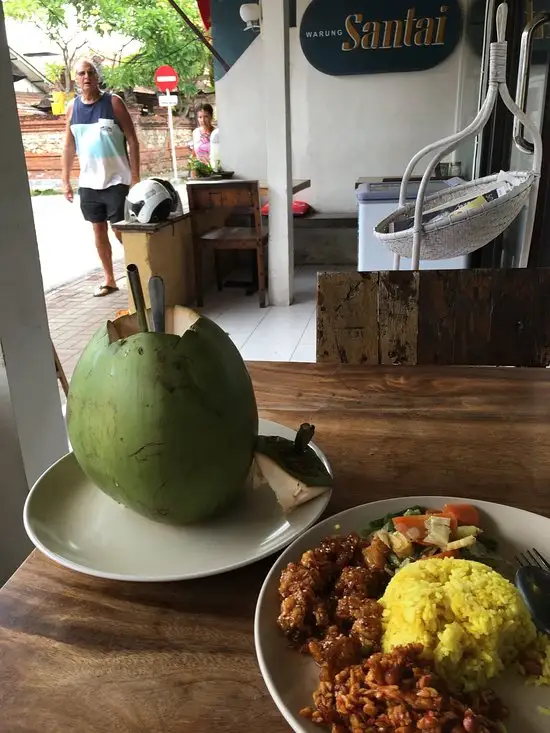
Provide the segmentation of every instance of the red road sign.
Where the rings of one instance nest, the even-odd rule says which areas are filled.
[[[158,89],[163,92],[172,91],[176,91],[178,84],[178,75],[175,69],[170,66],[166,65],[160,67],[155,71],[154,78],[155,83]]]

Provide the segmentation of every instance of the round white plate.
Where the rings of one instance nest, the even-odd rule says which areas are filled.
[[[499,553],[510,560],[517,551],[537,547],[545,556],[550,556],[550,519],[507,506],[469,499],[415,496],[406,498],[391,499],[355,507],[322,521],[300,537],[280,556],[268,575],[260,592],[255,615],[255,643],[260,669],[271,696],[286,720],[296,733],[320,733],[328,729],[317,726],[299,715],[299,710],[312,704],[312,694],[318,684],[318,667],[311,658],[289,647],[276,622],[279,611],[278,585],[281,571],[290,562],[297,562],[303,552],[318,545],[324,536],[335,534],[346,534],[364,529],[370,521],[413,505],[439,508],[448,502],[474,504],[483,514],[482,526],[499,541]],[[550,718],[537,708],[550,705],[550,691],[548,687],[534,687],[525,685],[523,679],[513,671],[491,682],[492,686],[510,708],[510,716],[507,722],[507,733],[547,733],[550,729]]]
[[[118,580],[152,582],[176,581],[219,574],[253,563],[283,548],[314,523],[324,511],[330,498],[330,491],[299,507],[288,516],[284,515],[272,490],[267,487],[248,491],[238,505],[216,520],[185,527],[176,527],[154,522],[122,506],[102,492],[83,472],[73,454],[69,453],[47,470],[33,487],[26,500],[24,511],[24,527],[35,546],[51,559],[69,568],[89,575]],[[294,438],[297,432],[274,422],[260,419],[260,434]],[[324,454],[312,443],[313,448],[330,471],[330,466]]]

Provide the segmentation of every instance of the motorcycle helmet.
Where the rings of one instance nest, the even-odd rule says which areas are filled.
[[[181,201],[179,194],[170,181],[156,177],[152,177],[150,180],[156,181],[164,186],[169,193],[171,197],[172,201],[171,213],[177,215],[183,214],[183,211]]]
[[[131,222],[136,222],[142,224],[154,223],[168,220],[172,209],[172,196],[165,186],[157,180],[152,179],[148,179],[135,184],[130,190],[126,198],[125,213],[125,220]]]

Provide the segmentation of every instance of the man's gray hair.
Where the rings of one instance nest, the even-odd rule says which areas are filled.
[[[85,57],[78,60],[75,66],[75,69],[82,64],[87,64],[92,67],[95,73],[99,78],[100,76],[100,72],[98,67],[96,63],[91,59],[87,57]]]

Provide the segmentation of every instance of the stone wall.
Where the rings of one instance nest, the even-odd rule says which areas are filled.
[[[20,116],[21,131],[25,153],[28,173],[31,179],[56,179],[61,177],[61,160],[65,131],[65,118],[48,115],[36,116]],[[132,114],[140,143],[143,174],[165,173],[171,169],[171,159],[167,118],[166,113],[162,110],[158,115],[143,117],[138,114]],[[189,155],[189,144],[192,138],[193,124],[186,119],[174,118],[174,128],[178,166],[182,168],[186,165]],[[78,167],[76,163],[72,175],[78,176]]]

